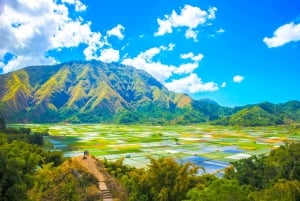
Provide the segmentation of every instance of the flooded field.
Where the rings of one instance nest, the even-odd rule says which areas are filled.
[[[263,127],[249,128],[212,126],[208,125],[172,126],[126,125],[81,124],[69,125],[58,124],[56,125],[31,125],[26,125],[36,131],[47,128],[49,131],[50,136],[45,137],[45,149],[51,149],[62,150],[66,157],[80,155],[82,155],[84,150],[88,150],[92,154],[101,159],[113,160],[124,158],[125,164],[137,167],[145,167],[149,161],[148,157],[158,157],[171,156],[175,158],[178,162],[183,163],[190,161],[200,166],[204,167],[206,173],[216,173],[223,170],[232,161],[249,157],[253,155],[267,154],[273,149],[289,141],[300,140],[300,131],[291,126],[273,127]]]

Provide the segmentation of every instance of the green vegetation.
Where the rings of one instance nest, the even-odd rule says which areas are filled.
[[[292,101],[281,104],[263,103],[232,108],[222,107],[215,102],[207,99],[195,100],[184,94],[177,94],[168,90],[159,82],[145,72],[134,68],[113,63],[109,64],[95,61],[87,62],[72,62],[51,66],[43,66],[30,67],[0,76],[0,113],[4,114],[7,121],[11,123],[56,123],[60,122],[81,123],[109,123],[132,124],[138,123],[160,125],[189,124],[193,123],[208,122],[218,125],[245,126],[268,126],[286,124],[292,124],[300,121],[300,101]]]
[[[30,127],[7,126],[2,116],[0,122],[0,195],[1,201],[15,200],[50,201],[54,200],[87,201],[99,200],[98,180],[80,163],[81,159],[64,159],[61,151],[46,151],[41,146],[47,147],[53,139],[57,148],[62,148],[67,152],[76,145],[80,150],[88,148],[91,153],[99,149],[108,156],[117,155],[122,156],[119,160],[113,160],[104,158],[102,163],[97,164],[97,168],[106,175],[108,186],[114,196],[123,201],[133,201],[137,200],[146,201],[225,201],[229,200],[242,201],[300,200],[300,143],[294,142],[300,135],[299,128],[295,126],[242,128],[238,127],[217,127],[208,125],[194,126],[143,126],[99,125],[46,126],[34,125]],[[227,166],[221,178],[205,172],[205,164],[212,166],[219,164]],[[143,155],[148,160],[142,168],[127,164],[128,160],[143,160],[140,154],[149,152],[149,156]],[[39,140],[32,140],[30,136],[44,135],[45,144],[35,143]],[[242,152],[245,156],[249,153],[247,157],[239,160],[232,158]],[[198,160],[204,163],[193,163]],[[157,145],[157,150],[152,147]],[[192,158],[198,159],[193,162]],[[74,133],[82,134],[76,136]],[[242,148],[249,151],[244,152]],[[172,153],[171,157],[167,152]]]
[[[129,194],[129,200],[154,201],[174,201],[178,200],[191,201],[225,201],[229,200],[240,201],[264,201],[285,200],[283,201],[300,200],[300,173],[299,169],[300,157],[300,143],[290,143],[279,147],[278,149],[274,150],[268,155],[263,155],[256,157],[252,157],[235,162],[227,169],[223,178],[218,178],[210,174],[197,175],[197,168],[189,163],[179,164],[171,158],[150,159],[150,164],[144,169],[140,169],[130,168],[122,164],[122,160],[110,163],[104,163],[108,170],[116,177],[123,182]]]
[[[236,125],[247,126],[264,126],[275,125],[284,124],[282,115],[278,117],[269,113],[258,106],[254,106],[249,109],[246,108],[241,110],[234,114],[229,118],[229,125],[236,126]]]
[[[88,201],[99,200],[99,194],[97,188],[98,181],[79,165],[70,160],[65,161],[63,157],[63,153],[59,151],[46,151],[39,146],[36,145],[36,141],[32,142],[29,136],[33,136],[33,134],[28,134],[31,129],[18,129],[6,128],[2,122],[2,128],[0,131],[0,201],[21,201],[25,200],[38,201],[43,200],[47,201],[62,200],[79,201],[84,200]]]

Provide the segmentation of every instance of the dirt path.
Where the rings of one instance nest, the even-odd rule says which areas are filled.
[[[93,157],[89,156],[85,159],[81,159],[83,158],[80,156],[79,156],[75,158],[78,162],[88,169],[88,171],[92,174],[98,179],[98,183],[102,200],[105,201],[113,201],[112,195],[111,194],[105,182],[105,178],[104,176],[99,170],[96,165],[96,161]]]

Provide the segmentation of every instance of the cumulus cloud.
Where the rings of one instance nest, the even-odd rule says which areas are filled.
[[[1,2],[0,23],[0,33],[1,37],[0,56],[0,69],[2,66],[3,72],[7,72],[18,69],[25,66],[32,65],[53,64],[59,62],[54,58],[47,56],[50,50],[58,50],[62,48],[78,47],[81,43],[87,45],[83,52],[86,60],[98,58],[103,54],[100,50],[105,46],[110,46],[102,34],[91,30],[91,22],[86,21],[80,17],[73,18],[69,16],[70,11],[68,5],[74,5],[75,12],[84,11],[87,7],[79,0],[62,0],[61,2],[49,0],[40,0],[33,3],[29,1],[10,0]],[[15,55],[9,60],[4,61],[7,54]],[[114,52],[114,60],[116,60],[116,53]]]
[[[228,83],[224,82],[221,84],[221,88],[225,88],[227,84]]]
[[[185,34],[186,38],[192,38],[197,41],[197,31],[195,30],[199,25],[203,25],[207,23],[208,20],[212,20],[215,19],[215,13],[217,10],[217,8],[213,7],[208,10],[209,11],[202,10],[198,7],[189,5],[185,5],[181,10],[179,15],[174,9],[170,15],[166,15],[165,14],[164,19],[157,19],[157,22],[159,26],[158,31],[153,35],[157,36],[161,36],[173,32],[173,28],[183,27],[187,27],[186,33]]]
[[[168,47],[166,46],[154,47],[140,53],[137,57],[133,58],[127,58],[122,61],[123,64],[135,67],[136,68],[144,70],[150,74],[158,80],[163,84],[170,90],[178,92],[193,93],[201,92],[206,91],[213,91],[218,90],[218,86],[215,82],[210,82],[204,83],[193,71],[199,67],[199,63],[203,57],[202,53],[196,55],[191,52],[185,54],[181,54],[180,58],[184,60],[188,59],[192,61],[185,63],[178,66],[164,64],[159,61],[155,61],[155,56],[159,55],[163,51],[172,51],[174,46],[171,42]],[[175,79],[170,82],[166,81],[171,78],[175,74],[180,77],[184,76],[183,78]]]
[[[115,36],[121,40],[124,38],[124,34],[123,33],[125,29],[126,28],[121,25],[119,23],[117,26],[112,29],[108,31],[107,30],[107,35],[110,36]]]
[[[298,24],[294,24],[293,22],[288,24],[283,25],[276,29],[271,38],[267,37],[265,37],[263,38],[263,42],[270,48],[278,47],[286,44],[292,42],[300,41],[300,23]]]
[[[198,42],[197,36],[198,34],[198,32],[192,29],[188,29],[185,33],[185,37],[188,39],[194,39],[194,42]]]
[[[244,77],[240,75],[237,75],[233,77],[233,82],[240,83],[244,80]]]
[[[204,83],[195,73],[193,73],[188,76],[181,79],[174,80],[171,82],[165,83],[165,85],[168,89],[176,92],[185,93],[195,93],[200,92],[215,91],[219,89],[217,84],[213,82],[208,82]]]
[[[182,54],[179,56],[183,59],[190,59],[194,61],[195,62],[199,62],[203,59],[204,55],[200,53],[198,55],[194,55],[194,53],[190,52],[189,53],[183,54]]]
[[[96,59],[103,61],[102,62],[108,63],[115,62],[119,61],[120,55],[119,56],[119,51],[111,48],[107,49],[103,49],[101,50],[101,54],[99,58]]]
[[[153,76],[162,83],[168,78],[172,75],[172,73],[176,68],[175,66],[163,64],[159,61],[153,61],[153,58],[161,52],[162,51],[167,50],[170,48],[163,46],[159,46],[161,47],[154,47],[149,49],[144,52],[141,52],[137,57],[133,58],[127,58],[122,61],[122,63],[126,65],[135,67],[135,68],[144,70]]]
[[[68,3],[66,4],[74,5],[75,7],[75,11],[79,12],[86,11],[87,7],[85,4],[84,4],[79,0],[62,0],[62,3]]]
[[[174,73],[179,74],[186,74],[191,73],[199,66],[198,63],[184,63],[186,64],[181,64],[175,71],[174,69]]]

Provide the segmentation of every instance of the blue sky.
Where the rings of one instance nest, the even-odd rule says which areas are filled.
[[[72,60],[99,60],[105,62],[115,62],[133,66],[148,72],[165,85],[169,90],[186,93],[196,99],[205,98],[210,98],[225,106],[243,105],[267,101],[278,103],[290,100],[300,100],[300,72],[300,2],[296,0],[276,0],[272,1],[262,0],[243,1],[231,0],[97,0],[42,0],[36,1],[14,0],[0,0],[0,73],[4,73],[32,65],[54,64]]]

